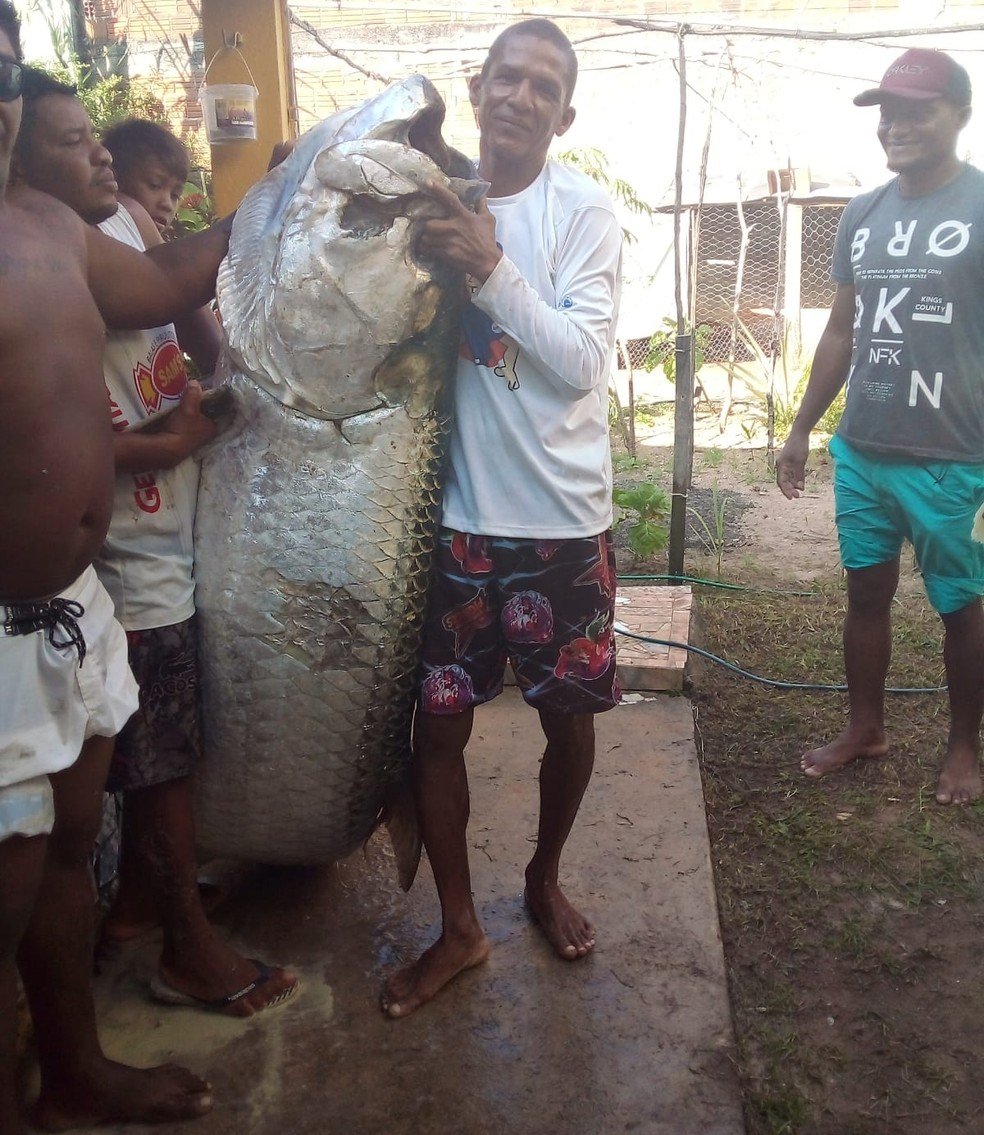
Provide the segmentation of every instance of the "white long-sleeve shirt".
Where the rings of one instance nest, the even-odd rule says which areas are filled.
[[[455,417],[443,514],[444,525],[475,534],[560,539],[594,536],[611,525],[612,515],[607,383],[614,349],[621,276],[621,233],[607,192],[581,172],[549,161],[535,182],[515,196],[488,200],[504,255],[485,283],[473,294],[456,378]]]

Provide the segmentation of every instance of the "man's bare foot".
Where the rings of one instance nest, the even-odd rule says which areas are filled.
[[[801,769],[806,776],[813,778],[823,777],[844,767],[859,758],[876,759],[884,758],[888,751],[888,745],[883,733],[871,734],[857,734],[849,727],[831,742],[824,746],[809,751],[802,756],[800,764]]]
[[[193,970],[161,965],[158,974],[151,983],[151,991],[156,999],[165,1003],[205,1009],[240,1018],[249,1017],[265,1009],[286,1003],[299,989],[298,977],[283,968],[267,966],[255,959],[243,958],[222,943],[224,964],[214,956],[200,961]]]
[[[184,1068],[170,1064],[144,1070],[131,1068],[105,1059],[85,1083],[45,1083],[33,1117],[35,1125],[45,1130],[60,1131],[115,1122],[156,1123],[170,1122],[200,1117],[212,1109],[211,1086]]]
[[[585,956],[593,950],[596,939],[593,926],[568,900],[556,884],[533,884],[527,875],[527,884],[524,893],[524,900],[528,910],[557,954],[565,960],[576,960]]]
[[[386,981],[381,996],[381,1007],[386,1014],[393,1018],[405,1017],[430,1000],[459,974],[486,961],[490,952],[490,945],[484,933],[477,927],[475,934],[456,937],[443,935],[413,963],[397,971]]]
[[[936,791],[936,802],[945,805],[966,805],[981,797],[984,792],[979,754],[973,748],[962,748],[949,751],[944,759]]]

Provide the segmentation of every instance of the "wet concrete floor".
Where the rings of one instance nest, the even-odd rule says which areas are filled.
[[[739,1135],[743,1132],[724,973],[690,705],[685,698],[656,695],[598,717],[597,768],[568,847],[561,883],[596,923],[599,944],[591,957],[571,964],[552,955],[521,905],[522,875],[535,830],[537,758],[542,747],[536,716],[511,689],[478,713],[468,761],[472,786],[471,859],[477,905],[494,947],[489,963],[463,976],[434,1002],[403,1021],[386,1020],[376,1005],[382,975],[429,944],[438,931],[438,905],[426,861],[410,894],[399,892],[392,855],[383,835],[342,865],[322,870],[258,870],[215,917],[222,930],[249,955],[293,965],[305,987],[295,1002],[245,1021],[151,1003],[145,989],[157,954],[154,942],[136,948],[108,966],[96,984],[103,1039],[109,1054],[142,1065],[177,1059],[207,1077],[214,1086],[215,1110],[201,1121],[153,1129],[202,1135],[295,1135],[338,1132],[342,1135],[536,1135],[634,1133],[641,1135]]]

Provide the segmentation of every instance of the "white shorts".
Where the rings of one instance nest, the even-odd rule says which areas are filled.
[[[0,789],[66,769],[78,759],[83,741],[92,736],[115,736],[137,708],[137,687],[127,663],[127,644],[124,631],[114,617],[112,601],[90,566],[58,599],[73,601],[85,609],[76,619],[84,644],[84,658],[80,661],[81,650],[73,641],[67,621],[50,630],[44,627],[19,634],[14,625],[18,604],[0,608]]]
[[[27,837],[51,833],[54,820],[54,806],[52,790],[48,776],[40,776],[20,783],[0,788],[0,842],[16,834]]]

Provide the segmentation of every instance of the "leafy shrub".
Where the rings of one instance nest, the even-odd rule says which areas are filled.
[[[628,543],[635,561],[642,561],[650,558],[665,547],[668,541],[668,530],[666,521],[671,509],[670,498],[662,489],[651,483],[643,483],[627,488],[614,488],[613,493],[613,502],[621,512],[615,526],[627,525]]]
[[[654,333],[650,338],[643,366],[646,371],[650,372],[659,366],[670,383],[675,383],[677,321],[669,317],[664,317],[663,322],[665,329]],[[692,330],[693,340],[693,370],[695,377],[704,364],[706,353],[713,331],[707,324],[701,324]]]

